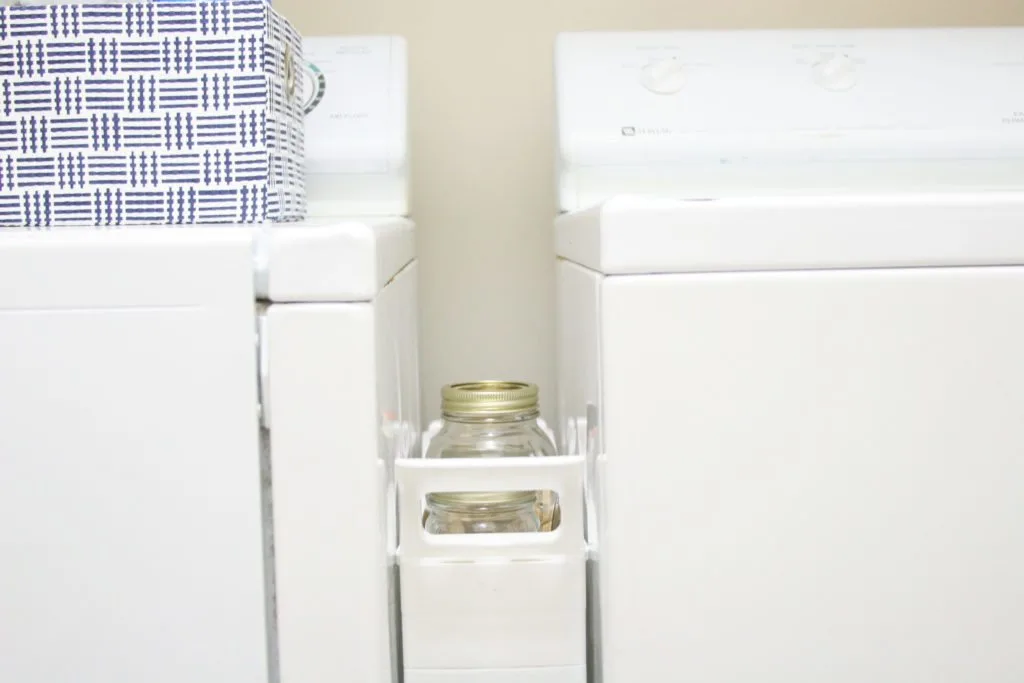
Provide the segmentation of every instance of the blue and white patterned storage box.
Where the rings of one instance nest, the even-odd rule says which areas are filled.
[[[0,226],[120,225],[260,222],[301,220],[305,213],[303,170],[304,151],[300,67],[301,36],[263,0],[64,5],[0,7]]]

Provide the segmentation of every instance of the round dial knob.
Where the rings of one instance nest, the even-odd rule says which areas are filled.
[[[843,91],[848,90],[857,84],[857,68],[855,62],[846,55],[833,55],[829,54],[821,57],[813,66],[814,81],[825,90],[836,91]]]
[[[643,86],[652,92],[659,94],[672,94],[681,90],[685,81],[685,68],[675,57],[655,60],[643,67],[641,74],[641,82]]]

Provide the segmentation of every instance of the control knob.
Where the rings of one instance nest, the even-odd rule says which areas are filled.
[[[674,94],[681,90],[685,81],[685,68],[676,57],[672,57],[654,60],[641,69],[641,84],[650,91],[657,94]]]
[[[854,87],[857,83],[857,70],[855,62],[845,54],[827,54],[820,57],[812,67],[814,81],[821,87],[830,91],[845,91]]]

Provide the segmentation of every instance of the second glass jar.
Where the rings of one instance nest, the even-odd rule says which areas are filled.
[[[555,445],[538,424],[539,410],[539,391],[535,384],[504,381],[481,381],[446,385],[441,392],[442,428],[430,441],[425,458],[543,457],[556,455]],[[557,527],[559,519],[557,498],[551,491],[498,493],[482,492],[439,493],[427,495],[426,527],[431,533],[481,533],[501,531],[549,531]],[[531,509],[537,525],[524,518],[523,509]],[[517,513],[505,508],[518,508]]]

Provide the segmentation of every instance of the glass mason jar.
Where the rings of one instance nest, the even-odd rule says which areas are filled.
[[[432,439],[425,454],[425,458],[550,457],[556,454],[556,446],[536,422],[539,415],[538,387],[534,384],[498,381],[481,381],[448,385],[442,388],[442,428]],[[482,531],[444,531],[444,529],[476,529],[499,531],[494,526],[529,524],[518,516],[525,505],[530,511],[540,529],[523,529],[549,531],[558,525],[558,506],[554,494],[548,491],[532,492],[481,492],[435,493],[427,496],[426,528],[434,533],[478,533]],[[494,522],[483,522],[488,517]]]
[[[513,493],[431,494],[425,527],[428,533],[445,534],[507,533],[540,531],[540,522],[536,508],[536,495],[532,492],[511,492]]]

